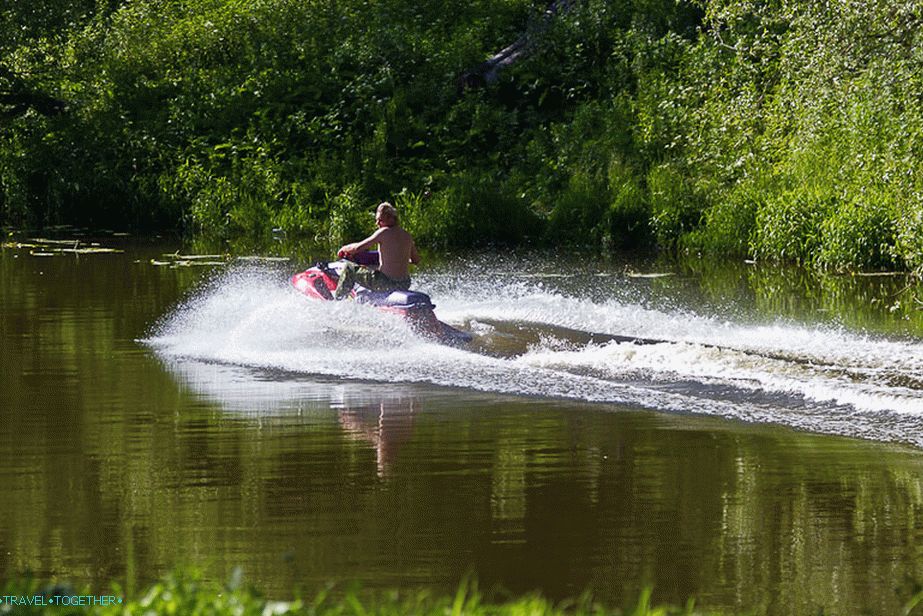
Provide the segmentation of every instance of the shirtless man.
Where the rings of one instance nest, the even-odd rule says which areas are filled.
[[[356,282],[371,290],[384,291],[410,289],[409,263],[419,263],[419,257],[412,236],[398,225],[397,211],[391,203],[383,202],[376,209],[376,222],[379,229],[362,241],[342,246],[337,253],[339,257],[348,257],[378,244],[379,258],[379,266],[375,269],[370,269],[350,263],[343,271],[339,278],[338,285],[334,295],[337,300],[347,296]]]

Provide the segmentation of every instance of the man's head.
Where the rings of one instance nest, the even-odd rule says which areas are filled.
[[[396,208],[391,204],[387,202],[382,202],[378,207],[376,211],[376,222],[379,226],[386,227],[390,227],[396,225],[398,221],[398,216]]]

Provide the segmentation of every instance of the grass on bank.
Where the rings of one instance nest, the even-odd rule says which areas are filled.
[[[137,598],[125,597],[122,602],[106,606],[63,606],[50,603],[63,601],[52,597],[91,596],[90,592],[73,590],[65,586],[45,586],[34,580],[23,580],[6,584],[1,592],[0,614],[14,616],[66,616],[93,614],[104,616],[129,615],[223,616],[263,616],[300,615],[321,616],[414,615],[451,616],[508,615],[512,616],[595,615],[658,616],[707,614],[696,610],[692,601],[682,608],[671,606],[651,606],[651,589],[644,590],[634,606],[622,609],[606,606],[585,595],[577,599],[554,603],[534,593],[504,602],[490,602],[480,593],[475,582],[464,580],[454,594],[434,594],[428,591],[386,591],[374,593],[351,589],[341,592],[328,588],[309,598],[299,598],[289,602],[274,601],[263,597],[257,590],[241,585],[237,576],[227,585],[207,581],[197,572],[176,571],[139,593]],[[9,597],[43,597],[38,602],[47,605],[11,605]],[[119,598],[124,594],[119,585],[113,585],[110,591],[101,594]]]

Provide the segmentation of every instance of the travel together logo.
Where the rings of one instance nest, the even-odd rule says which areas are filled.
[[[56,595],[0,595],[0,606],[65,606],[69,607],[78,606],[110,606],[122,604],[123,598],[111,595]]]

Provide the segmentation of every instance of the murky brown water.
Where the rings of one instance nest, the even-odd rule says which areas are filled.
[[[444,316],[479,332],[479,354],[405,341],[399,327],[352,357],[349,338],[338,327],[353,324],[351,307],[333,307],[334,334],[317,325],[318,311],[303,323],[261,281],[294,266],[257,264],[263,276],[225,284],[248,297],[242,308],[213,291],[188,292],[218,276],[218,266],[171,268],[150,263],[176,248],[131,241],[119,254],[31,256],[28,249],[0,251],[0,452],[0,578],[28,571],[101,587],[113,578],[127,581],[128,595],[177,564],[195,564],[219,580],[240,565],[248,582],[281,599],[298,587],[309,593],[330,580],[356,580],[370,587],[453,587],[471,571],[484,589],[538,590],[557,599],[589,589],[616,605],[629,604],[644,585],[654,585],[656,602],[682,603],[692,595],[701,607],[769,613],[893,613],[912,595],[912,581],[923,582],[923,455],[916,447],[792,430],[788,425],[848,435],[854,422],[867,422],[856,436],[917,443],[916,418],[872,409],[864,412],[810,398],[812,387],[858,383],[873,402],[898,394],[912,416],[916,385],[884,380],[915,364],[838,366],[845,375],[795,374],[801,362],[767,356],[804,351],[792,346],[714,352],[726,339],[704,340],[692,363],[738,368],[755,353],[758,370],[804,385],[794,398],[694,374],[659,373],[633,363],[619,380],[612,376],[614,357],[594,355],[607,345],[574,319],[534,326],[556,310],[580,308],[615,311],[629,300],[602,284],[571,305],[566,285],[535,267],[549,304],[529,318],[504,305],[479,313],[436,272],[421,272]],[[892,292],[879,279],[823,296],[799,292],[786,273],[747,278],[725,271],[681,271],[669,278],[633,278],[636,320],[624,326],[636,338],[658,333],[678,341],[660,351],[686,354],[697,329],[668,329],[723,310],[740,328],[770,311],[801,322],[787,334],[838,319],[832,341],[860,344],[849,328],[869,327],[875,343],[902,344],[913,353],[917,314],[875,309],[869,299]],[[614,401],[629,385],[651,393],[642,405]],[[673,401],[690,399],[690,412],[648,409]],[[746,409],[736,418],[702,416],[722,407]],[[220,336],[201,323],[216,323],[234,335]],[[429,362],[430,371],[413,372],[418,362]],[[652,331],[642,323],[663,314]],[[172,314],[165,328],[151,328]]]

